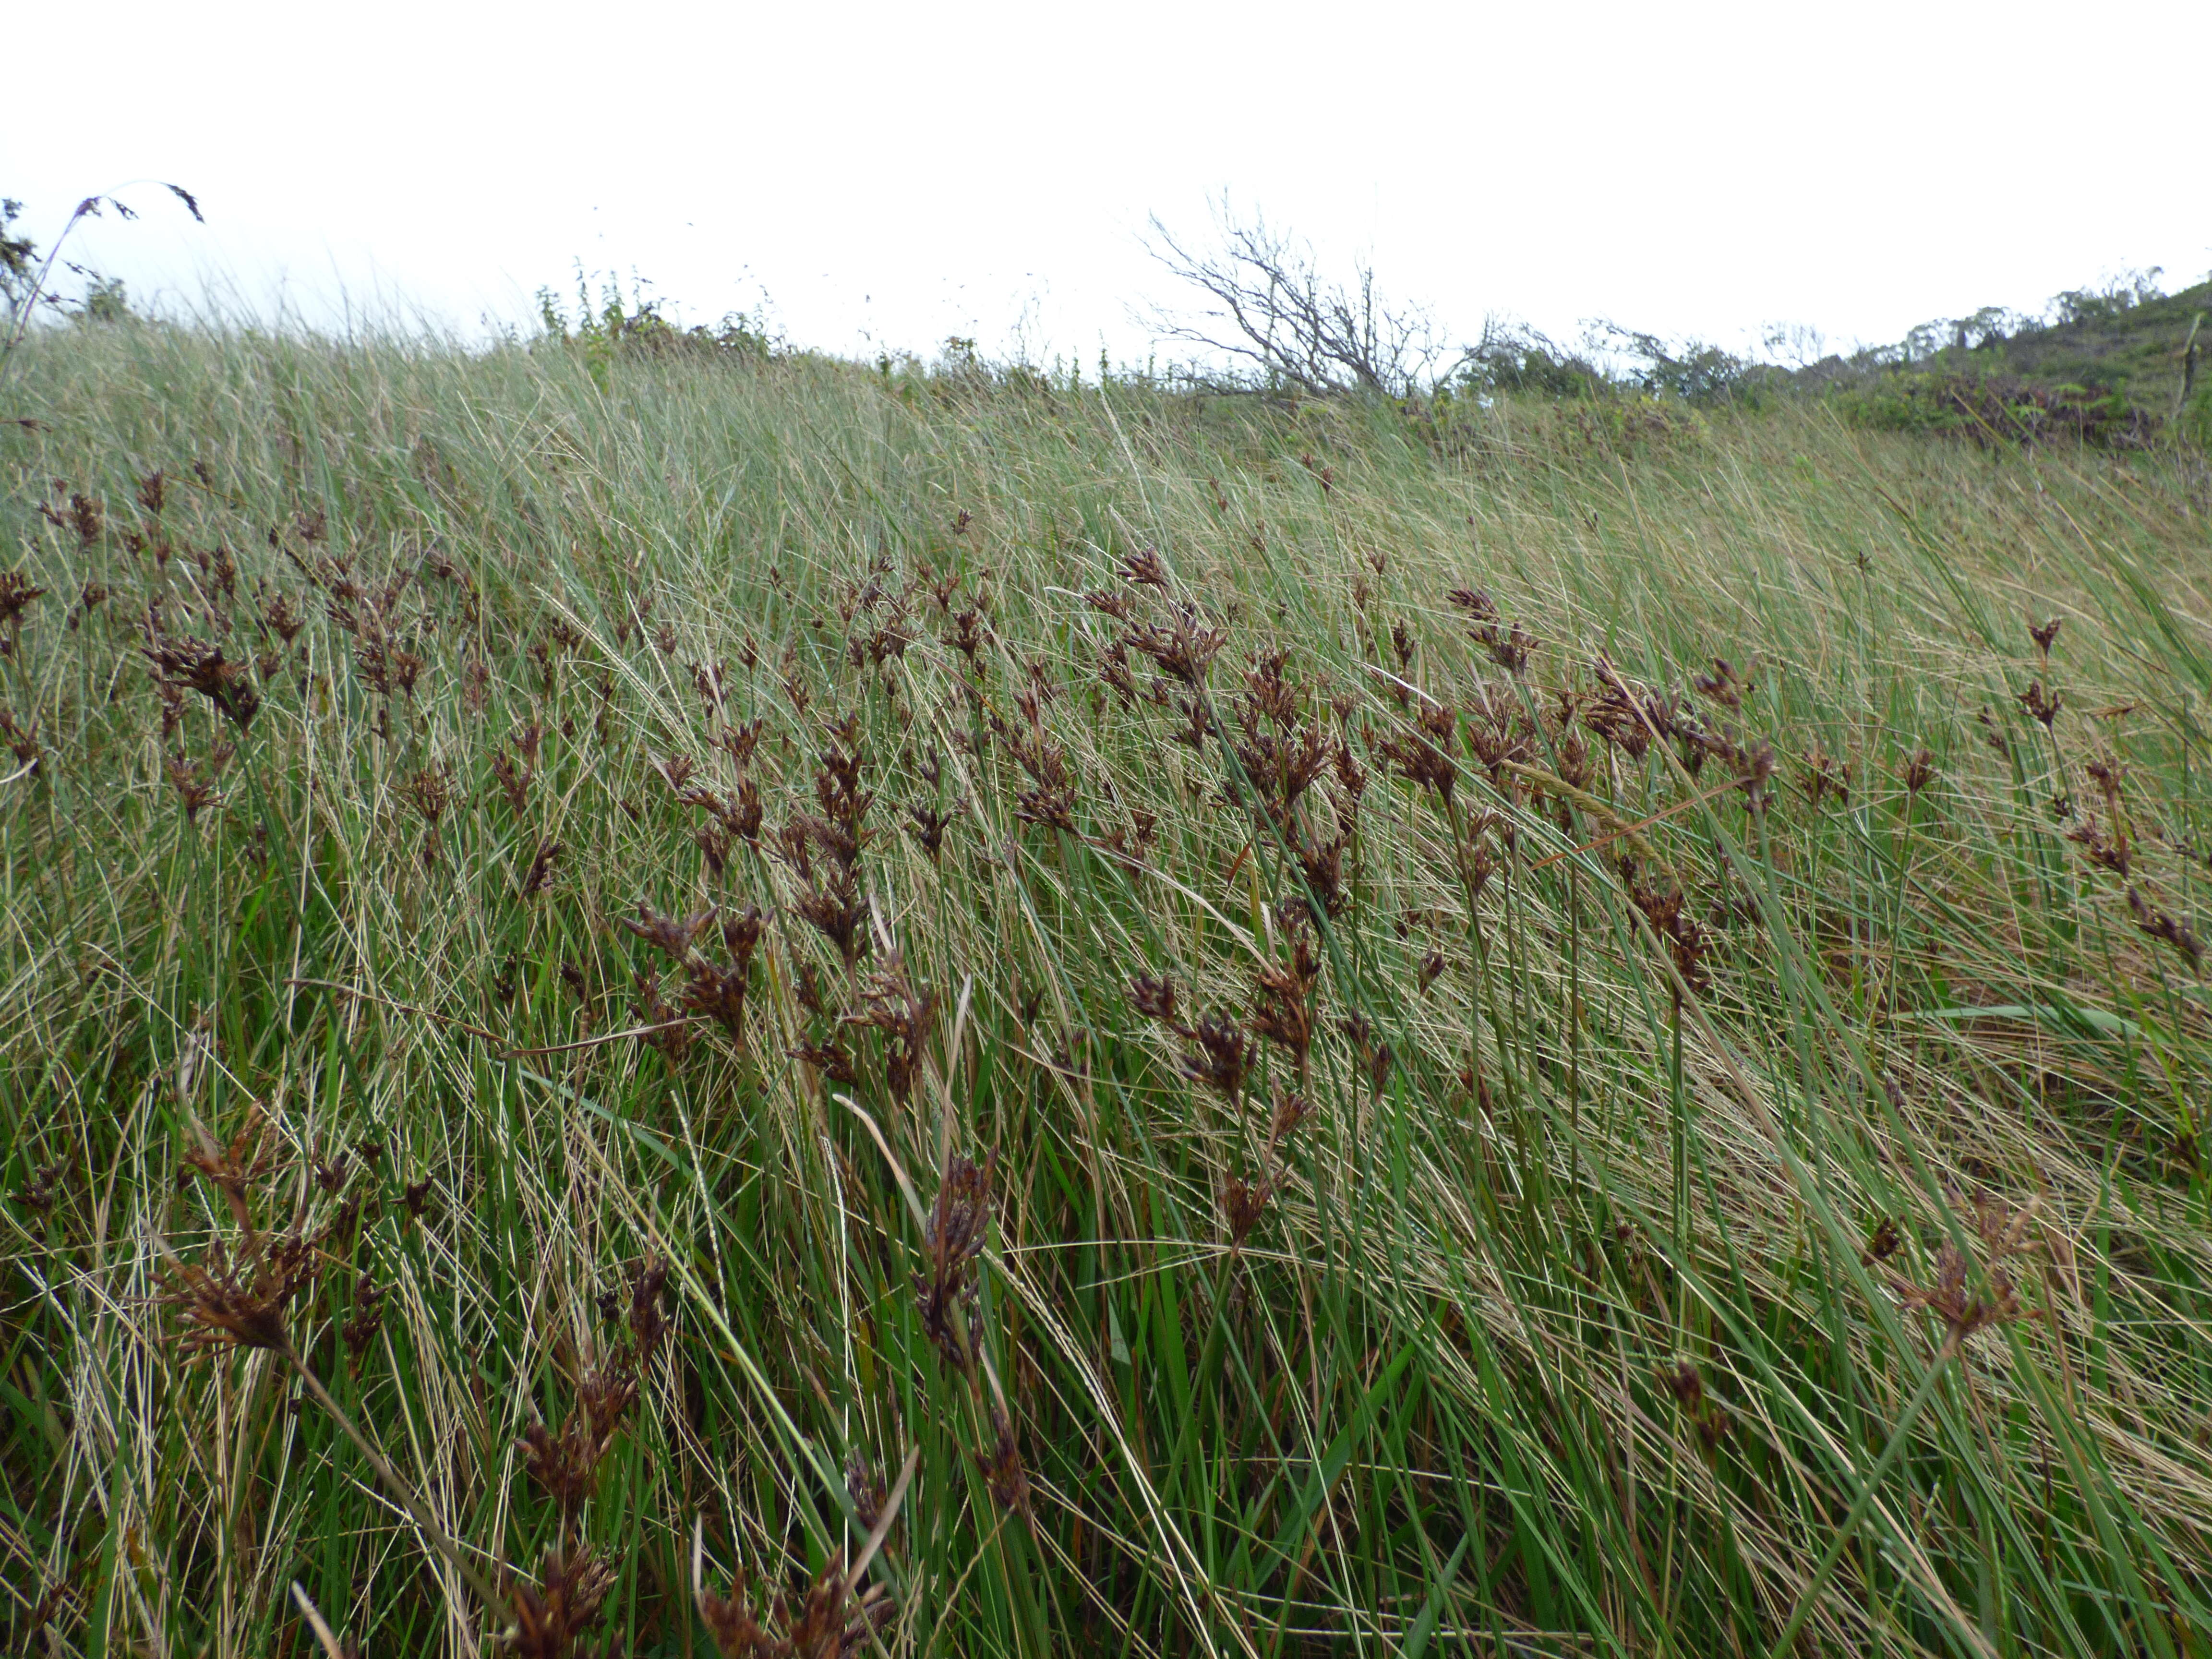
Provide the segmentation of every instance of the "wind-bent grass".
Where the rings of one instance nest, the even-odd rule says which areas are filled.
[[[1802,409],[1704,422],[1516,401],[1438,421],[783,362],[751,367],[88,329],[28,342],[0,444],[17,622],[6,659],[0,1097],[9,1140],[3,1545],[16,1639],[74,1654],[312,1652],[290,1584],[372,1653],[482,1652],[580,1560],[613,1571],[592,1638],[667,1656],[714,1650],[694,1597],[693,1526],[703,1516],[705,1580],[796,1589],[871,1533],[881,1484],[920,1454],[850,1630],[894,1653],[2204,1653],[2212,1574],[2212,1213],[2201,1137],[2212,1093],[2200,927],[2212,817],[2203,775],[2212,644],[2205,477],[2183,458],[2005,453],[1848,432]],[[564,1500],[519,1442],[635,1360],[639,1397]],[[223,1332],[185,1267],[276,1273],[289,1229],[304,1240],[292,1279],[252,1282],[335,1412],[272,1349]],[[641,906],[701,923],[660,950],[620,923]],[[622,1288],[666,1264],[665,1340]],[[398,1497],[351,1437],[357,1428],[412,1489]]]

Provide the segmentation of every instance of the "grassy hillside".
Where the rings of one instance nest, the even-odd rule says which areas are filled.
[[[2126,388],[2144,405],[2162,413],[2172,406],[2181,388],[2186,349],[2193,337],[2202,358],[2212,351],[2212,337],[2204,326],[2212,323],[2212,280],[2168,295],[2158,295],[2123,305],[2108,297],[2084,296],[2059,319],[2019,329],[1973,351],[1972,361],[2039,384]]]
[[[2212,1022],[2206,1004],[2212,480],[2185,455],[2005,452],[1848,428],[1817,405],[1705,420],[1654,406],[1502,399],[1448,421],[821,364],[336,345],[121,327],[39,336],[12,370],[1,451],[1,1113],[8,1152],[1,1535],[13,1642],[56,1654],[2205,1654],[2212,1575]]]
[[[2140,451],[2165,443],[2212,449],[2212,375],[2202,371],[2212,350],[2212,281],[2166,296],[2145,276],[2128,284],[2059,295],[2043,318],[2026,319],[1993,307],[1966,318],[1925,325],[1894,347],[1826,359],[1782,378],[1780,384],[1836,395],[1838,407],[1855,423],[1899,430],[1948,431],[1985,442],[2058,444]],[[1668,361],[1655,379],[1671,387],[1698,374],[1701,364]],[[1758,381],[1759,371],[1723,357],[1717,365]]]

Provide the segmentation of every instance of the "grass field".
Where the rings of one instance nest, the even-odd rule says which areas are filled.
[[[119,325],[39,333],[8,371],[2,428],[0,1117],[6,1138],[3,1560],[13,1650],[86,1655],[712,1654],[2212,1654],[2212,1033],[2203,959],[2212,872],[2212,476],[2201,455],[2015,452],[1845,428],[1814,404],[1709,418],[1626,401],[1360,410],[841,365],[317,343]]]

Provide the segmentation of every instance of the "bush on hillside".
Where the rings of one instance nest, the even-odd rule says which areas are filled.
[[[2065,385],[2049,387],[2032,386],[2008,377],[1898,370],[1865,385],[1839,390],[1834,396],[1849,422],[1872,430],[1954,432],[1983,445],[2032,445],[2061,440],[2105,449],[2142,449],[2150,446],[2161,425],[2155,416],[2130,402],[2123,389]]]
[[[580,349],[595,366],[617,352],[655,357],[719,358],[759,362],[775,355],[777,345],[763,315],[731,312],[712,325],[680,326],[661,314],[662,301],[647,299],[637,290],[626,303],[617,284],[609,278],[595,307],[580,269],[577,289],[578,321],[571,327],[565,308],[550,286],[537,292],[542,331],[534,346]]]
[[[1648,395],[1706,406],[1726,403],[1757,406],[1768,394],[1788,388],[1790,381],[1788,371],[1692,338],[1674,344],[1651,334],[1607,321],[1600,326],[1613,347],[1637,365],[1625,376],[1628,384]]]
[[[1565,398],[1589,398],[1613,391],[1612,377],[1588,357],[1555,342],[1538,330],[1522,324],[1492,322],[1486,324],[1481,341],[1465,350],[1459,368],[1445,386],[1473,392],[1532,392]]]

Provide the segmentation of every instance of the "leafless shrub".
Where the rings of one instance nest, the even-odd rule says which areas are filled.
[[[1267,224],[1263,216],[1240,217],[1225,198],[1215,208],[1215,247],[1204,250],[1176,236],[1157,217],[1152,219],[1149,252],[1173,276],[1199,291],[1201,308],[1194,314],[1156,307],[1151,320],[1161,334],[1243,368],[1215,382],[1218,386],[1296,390],[1310,395],[1407,397],[1431,385],[1451,354],[1433,317],[1422,307],[1395,304],[1379,292],[1371,264],[1355,259],[1348,282],[1325,273],[1309,244]]]

